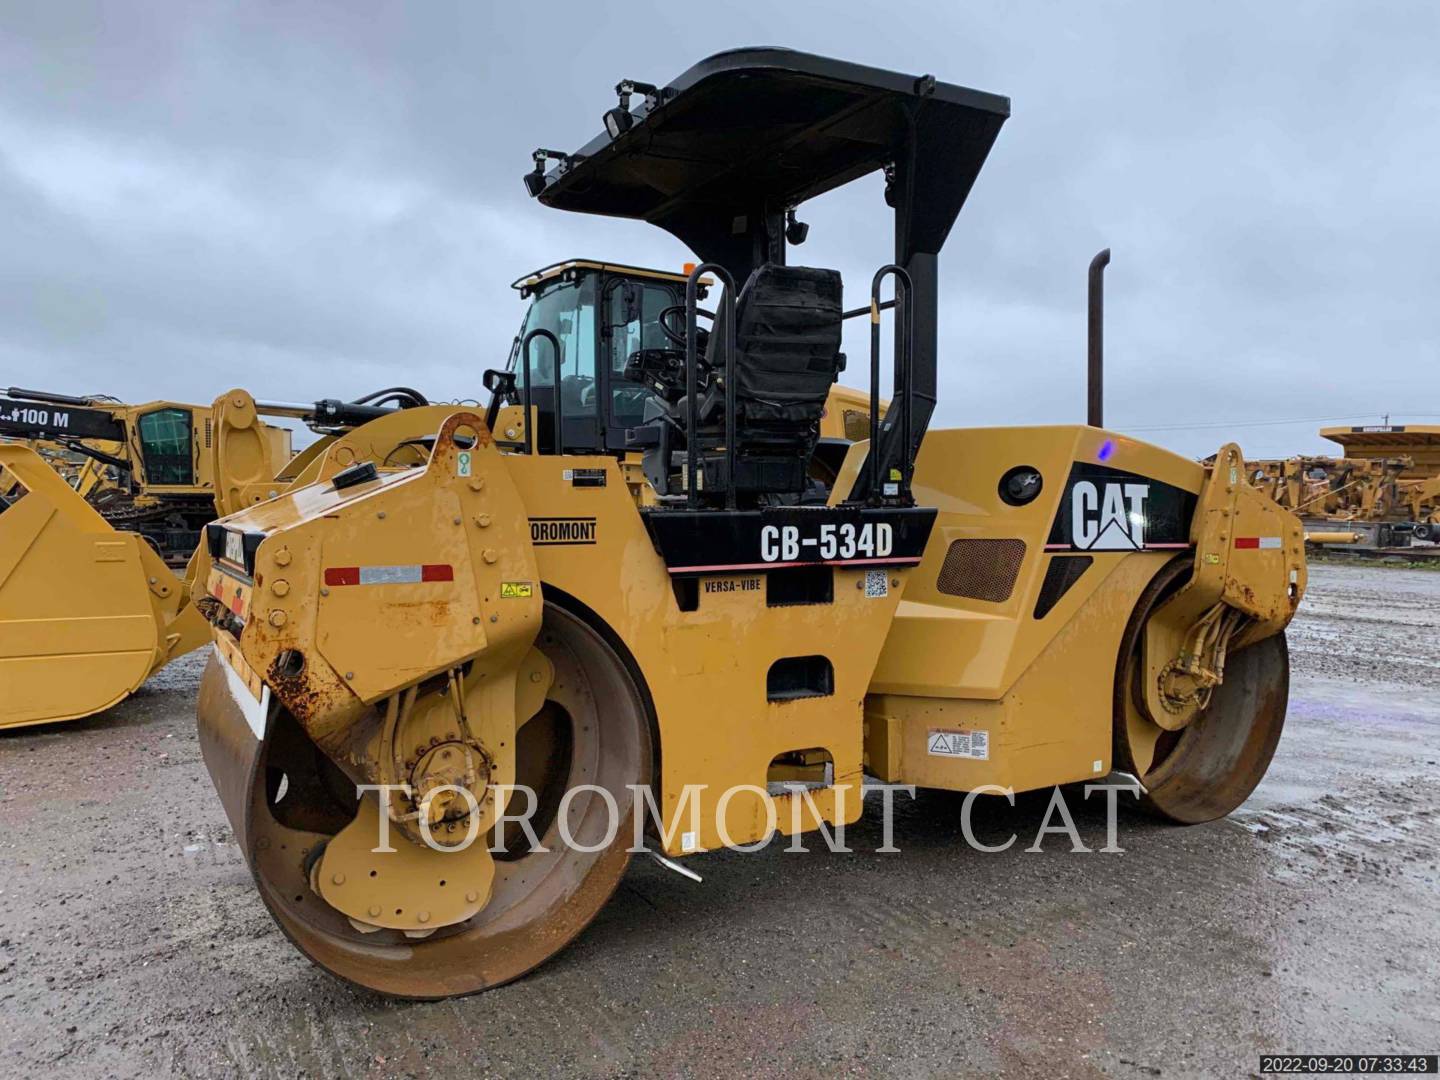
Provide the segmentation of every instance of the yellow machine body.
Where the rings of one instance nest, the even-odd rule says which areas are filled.
[[[670,858],[851,823],[861,817],[864,778],[960,791],[1031,789],[1130,772],[1153,810],[1179,823],[1212,820],[1238,807],[1264,775],[1284,725],[1289,669],[1284,633],[1307,585],[1300,521],[1251,484],[1238,448],[1227,444],[1205,465],[1095,426],[932,429],[940,363],[938,254],[1010,105],[997,95],[787,50],[753,48],[714,55],[647,97],[639,114],[612,109],[605,134],[549,169],[555,151],[537,150],[524,186],[544,206],[658,223],[706,260],[679,275],[581,259],[555,264],[514,283],[528,307],[505,369],[485,372],[490,409],[450,414],[413,467],[312,474],[316,450],[289,490],[207,527],[203,603],[217,647],[200,684],[200,748],[264,902],[295,945],[329,971],[383,993],[430,998],[482,990],[521,976],[565,945],[601,910],[635,849]],[[870,277],[868,305],[846,309],[840,273],[785,257],[809,234],[798,204],[872,172],[884,176],[897,257]],[[844,320],[869,316],[869,394],[835,386],[843,371],[866,370],[842,352]],[[888,339],[893,400],[878,399]],[[637,849],[631,827],[653,815]]]
[[[1174,640],[1150,641],[1148,685],[1158,686],[1163,666],[1187,653],[1183,634],[1218,605],[1246,617],[1246,630],[1232,643],[1236,648],[1284,630],[1304,592],[1305,570],[1300,522],[1247,484],[1237,450],[1227,446],[1211,473],[1191,460],[1101,429],[1078,427],[946,430],[929,433],[916,465],[916,498],[941,508],[935,530],[903,600],[872,680],[866,708],[866,750],[869,769],[882,779],[959,791],[994,785],[1019,791],[1102,777],[1118,766],[1112,755],[1117,656],[1140,595],[1165,566],[1179,560],[1194,566],[1190,595],[1176,598]],[[1082,552],[1046,549],[1056,515],[1067,512],[1055,495],[1018,508],[1004,504],[992,481],[1019,459],[1036,466],[1045,478],[1065,476],[1075,462],[1099,461],[1104,448],[1106,466],[1162,482],[1199,500],[1187,542]],[[1152,636],[1159,637],[1165,618],[1150,622]],[[968,463],[962,473],[949,466],[955,460]]]
[[[0,518],[0,727],[69,720],[98,713],[122,701],[160,667],[209,641],[205,619],[190,604],[191,578],[179,576],[146,535],[123,527],[130,522],[164,521],[171,511],[187,521],[214,516],[220,494],[236,484],[230,477],[272,473],[289,457],[290,431],[258,421],[250,427],[251,445],[232,439],[228,457],[218,453],[216,419],[223,409],[157,400],[140,406],[95,401],[83,411],[108,415],[122,437],[116,440],[83,439],[81,444],[127,466],[128,486],[117,483],[114,467],[51,440],[32,440],[47,456],[13,443],[0,446],[0,459],[10,501]],[[56,466],[79,462],[68,478]]]
[[[763,838],[775,827],[787,832],[859,817],[864,696],[910,570],[886,570],[883,596],[867,595],[864,570],[836,569],[832,604],[769,606],[764,572],[697,577],[695,610],[680,611],[670,575],[646,532],[620,463],[610,457],[505,454],[493,449],[474,457],[479,490],[471,494],[472,479],[444,476],[445,463],[427,465],[432,484],[453,493],[440,501],[411,474],[394,474],[339,506],[318,496],[324,485],[297,490],[219,523],[229,532],[264,534],[252,580],[222,559],[211,569],[207,593],[246,612],[245,625],[257,628],[239,639],[217,628],[223,656],[244,658],[243,685],[265,683],[316,739],[351,724],[370,705],[483,652],[485,635],[472,628],[537,607],[542,596],[562,597],[592,614],[627,646],[653,703],[661,747],[660,793],[670,853],[681,854]],[[327,589],[323,577],[338,560],[361,566],[466,565],[500,574],[482,595],[457,570],[453,583]],[[833,695],[767,701],[766,674],[780,657],[826,654],[835,672]],[[773,761],[810,750],[832,765],[834,782],[792,811],[792,796],[772,796],[765,790]],[[286,650],[312,651],[321,645],[303,689],[265,679]],[[423,607],[427,634],[407,636],[393,613]],[[491,505],[495,490],[514,491],[519,512],[508,517]],[[603,475],[606,482],[577,489],[572,478],[577,469]],[[263,585],[279,573],[286,582],[282,597]],[[435,521],[436,537],[415,527],[421,516]],[[283,570],[268,568],[281,549],[291,559]],[[700,828],[689,828],[688,788]],[[718,802],[728,788],[746,788],[723,803]],[[330,538],[344,532],[343,556]],[[469,646],[445,646],[452,634]],[[282,632],[268,629],[278,611]],[[501,597],[503,583],[516,595]]]
[[[203,644],[208,637],[205,621],[188,602],[188,589],[137,534],[117,532],[34,452],[19,446],[0,446],[0,463],[26,488],[24,495],[0,512],[0,728],[89,716],[126,698],[163,664]]]
[[[191,603],[194,583],[204,584],[211,562],[202,543],[182,575],[175,572],[140,533],[117,529],[53,466],[56,462],[19,443],[0,444],[0,495],[8,499],[0,515],[0,727],[69,720],[95,714],[122,701],[163,665],[211,641],[206,621]],[[435,407],[398,410],[342,434],[323,437],[292,479],[284,478],[292,432],[259,419],[252,395],[238,388],[220,396],[208,410],[166,402],[110,408],[127,417],[128,430],[139,431],[138,418],[154,411],[183,409],[188,416],[201,416],[191,434],[195,485],[141,485],[141,505],[164,505],[166,492],[212,493],[215,501],[206,518],[261,502],[300,482],[319,481],[363,460],[398,468],[425,458],[412,441],[431,436],[450,409]],[[138,462],[143,455],[138,440],[134,446],[107,443],[112,457],[128,453]],[[84,485],[94,459],[83,459],[78,479]]]
[[[1346,458],[1379,461],[1407,458],[1409,463],[1400,476],[1406,480],[1422,480],[1440,476],[1440,425],[1398,425],[1384,424],[1321,428],[1319,435],[1340,445]]]
[[[259,420],[253,427],[255,445],[248,455],[234,452],[223,461],[216,456],[217,424],[226,400],[223,396],[210,406],[163,400],[134,405],[99,400],[84,406],[84,412],[108,415],[114,422],[121,437],[115,440],[84,438],[77,443],[123,462],[131,477],[131,492],[139,497],[157,500],[182,496],[212,498],[231,473],[275,472],[293,456],[291,430]],[[102,487],[115,485],[114,469],[50,439],[35,439],[27,443],[58,464],[73,464],[77,475],[69,477],[85,496]]]
[[[672,857],[858,819],[862,777],[962,791],[993,784],[1016,791],[1105,776],[1113,767],[1145,770],[1160,735],[1190,723],[1223,680],[1225,654],[1281,633],[1305,590],[1303,547],[1297,520],[1247,484],[1238,448],[1225,447],[1211,470],[1154,447],[1085,426],[932,431],[917,464],[915,492],[940,512],[917,566],[833,566],[824,603],[787,602],[773,570],[696,572],[683,592],[646,529],[626,463],[613,457],[506,452],[474,414],[448,419],[426,467],[389,473],[342,492],[325,483],[303,486],[215,524],[206,587],[218,647],[201,688],[202,747],[238,835],[257,848],[263,893],[279,916],[294,889],[314,888],[359,931],[420,937],[483,915],[497,870],[479,844],[460,858],[421,846],[418,817],[462,833],[489,828],[504,809],[525,725],[562,682],[540,651],[542,616],[553,606],[582,618],[617,646],[643,689],[655,744],[656,846]],[[429,747],[470,747],[480,767],[452,777],[482,808],[472,822],[414,799],[366,797],[337,837],[277,826],[250,794],[268,745],[294,743],[290,722],[355,784],[420,784]],[[1116,475],[1147,477],[1189,506],[1189,532],[1152,545],[1135,525],[1123,545],[1056,551],[1057,521],[1078,521],[1066,477],[1101,456]],[[1136,699],[1124,762],[1116,762],[1117,682],[1127,630],[1153,582],[1180,566],[1184,583],[1155,606],[1135,651],[1153,700]],[[834,681],[820,691],[781,697],[767,692],[774,665],[792,657],[823,657]],[[1019,461],[1038,469],[1049,493],[1020,508],[1002,501],[995,482]],[[1087,562],[1047,601],[1053,569],[1062,559]],[[398,849],[379,855],[369,837],[387,814]],[[317,863],[274,856],[282,836],[297,850],[326,852]],[[455,431],[482,433],[468,454],[453,442]],[[472,881],[460,904],[441,879]],[[455,735],[468,715],[473,741]]]
[[[1429,425],[1386,425],[1322,428],[1320,434],[1343,447],[1345,457],[1304,456],[1281,460],[1252,461],[1246,467],[1255,486],[1304,520],[1308,542],[1319,546],[1333,545],[1354,551],[1410,549],[1418,554],[1432,553],[1440,534],[1440,427]]]

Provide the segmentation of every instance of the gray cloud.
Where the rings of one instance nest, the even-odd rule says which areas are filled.
[[[133,398],[207,399],[237,383],[266,398],[348,395],[400,380],[443,398],[476,396],[482,369],[501,361],[522,311],[507,283],[543,262],[582,255],[677,267],[688,254],[669,236],[635,223],[561,215],[529,202],[518,180],[534,145],[577,146],[594,133],[618,76],[664,80],[716,50],[762,39],[1010,94],[1014,110],[943,257],[942,424],[1074,421],[1083,414],[1084,268],[1096,248],[1110,245],[1108,419],[1185,453],[1200,454],[1233,437],[1255,455],[1321,450],[1316,421],[1258,425],[1260,421],[1347,415],[1440,421],[1437,364],[1440,227],[1432,202],[1440,174],[1440,12],[1431,4],[1137,5],[732,4],[722,11],[667,5],[312,4],[46,5],[0,3],[0,380]],[[844,270],[854,305],[890,246],[877,183],[868,180],[805,207],[813,227],[803,260]]]

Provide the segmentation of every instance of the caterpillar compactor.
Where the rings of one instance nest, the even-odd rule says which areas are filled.
[[[268,909],[302,952],[336,975],[390,994],[430,998],[476,991],[518,977],[562,948],[599,912],[626,870],[639,809],[654,852],[676,857],[859,818],[862,776],[960,791],[992,784],[1021,791],[1127,771],[1139,777],[1156,812],[1190,823],[1229,813],[1259,782],[1280,735],[1288,692],[1284,631],[1306,584],[1298,522],[1247,484],[1237,448],[1223,447],[1212,468],[1088,425],[930,431],[938,375],[939,252],[1009,111],[1003,96],[775,48],[719,53],[661,87],[626,81],[601,135],[572,155],[539,150],[525,186],[543,207],[650,221],[685,241],[701,262],[684,277],[577,259],[518,282],[530,305],[508,370],[487,372],[490,408],[448,416],[423,467],[391,474],[341,473],[210,525],[215,651],[200,688],[199,733],[206,762]],[[806,200],[870,173],[883,173],[896,259],[859,286],[860,310],[846,309],[840,274],[792,258],[804,231],[792,212]],[[847,315],[870,321],[869,396],[863,422],[838,429],[825,404],[844,365],[840,330]],[[876,389],[886,350],[895,388],[882,416]]]
[[[231,390],[206,408],[163,401],[140,406],[15,390],[0,400],[0,434],[20,441],[0,444],[0,728],[75,719],[104,710],[124,699],[161,666],[209,642],[209,627],[192,603],[209,572],[208,553],[197,544],[202,526],[216,517],[271,498],[294,483],[306,484],[363,461],[399,468],[425,458],[435,429],[450,409],[432,406],[412,390],[390,390],[356,401],[258,404],[244,390]],[[261,414],[303,420],[322,436],[292,459],[289,430],[263,422]],[[76,460],[81,468],[68,478],[60,470]]]

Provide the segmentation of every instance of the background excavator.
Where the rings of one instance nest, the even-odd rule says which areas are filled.
[[[198,543],[200,530],[216,513],[215,408],[161,400],[133,406],[100,396],[79,397],[12,387],[0,400],[0,437],[31,446],[71,482],[71,486],[115,528],[141,534],[168,565],[183,567]],[[257,447],[266,468],[272,461],[276,468],[292,457],[290,429],[267,424],[259,430],[263,443]]]
[[[0,405],[0,471],[0,728],[72,719],[94,714],[123,700],[160,667],[209,641],[206,624],[192,603],[192,583],[208,571],[208,556],[196,540],[205,523],[365,461],[397,468],[424,460],[434,432],[451,407],[432,406],[414,390],[395,388],[352,401],[328,399],[310,403],[259,402],[244,390],[231,390],[206,407],[159,401],[140,406],[15,390]],[[290,431],[264,421],[261,415],[304,422],[321,437],[291,457]]]

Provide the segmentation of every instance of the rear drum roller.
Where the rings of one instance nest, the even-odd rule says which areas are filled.
[[[1205,708],[1186,727],[1168,732],[1150,720],[1143,709],[1141,648],[1146,620],[1185,583],[1192,566],[1183,557],[1162,568],[1138,601],[1121,644],[1114,699],[1115,766],[1136,776],[1146,791],[1141,801],[1154,813],[1181,824],[1196,824],[1224,817],[1243,803],[1264,776],[1280,739],[1287,706],[1289,678],[1288,648],[1282,632],[1229,654],[1222,683],[1215,687]]]
[[[266,905],[291,941],[315,963],[347,981],[386,994],[409,998],[439,998],[481,991],[520,977],[562,949],[597,915],[624,875],[633,838],[633,785],[651,783],[654,757],[650,723],[642,693],[622,659],[600,634],[575,616],[548,602],[537,645],[554,664],[555,678],[544,706],[517,734],[517,782],[536,790],[539,807],[531,821],[545,851],[532,851],[522,832],[507,833],[496,856],[492,897],[472,918],[417,940],[393,929],[362,933],[311,889],[306,877],[324,845],[353,810],[335,816],[337,787],[316,764],[317,751],[287,716],[276,722],[251,786],[247,836],[251,866]],[[595,785],[611,793],[619,813],[614,840],[596,852],[580,851],[560,839],[558,813],[563,792],[578,785]],[[571,836],[580,847],[603,844],[613,816],[603,796],[593,790],[581,792],[565,806]],[[525,810],[524,792],[513,794],[510,813]],[[391,844],[408,842],[392,828]],[[329,805],[328,815],[316,811],[317,802]],[[493,833],[475,840],[491,846]]]

